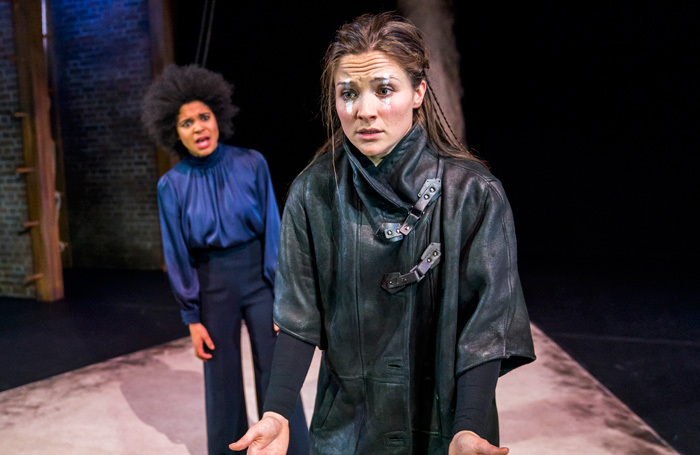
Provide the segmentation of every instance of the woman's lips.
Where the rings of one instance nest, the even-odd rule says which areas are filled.
[[[198,148],[203,149],[209,147],[210,143],[210,138],[208,137],[204,137],[196,140],[195,142]]]
[[[382,131],[377,129],[360,129],[362,130],[358,130],[358,134],[364,139],[373,139],[378,137]]]

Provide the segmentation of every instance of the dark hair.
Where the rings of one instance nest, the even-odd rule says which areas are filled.
[[[376,51],[384,53],[405,70],[414,89],[418,87],[424,79],[427,84],[427,92],[421,106],[413,111],[413,122],[421,124],[426,130],[429,140],[440,154],[478,160],[461,142],[447,132],[449,126],[443,116],[436,98],[431,88],[426,74],[429,64],[427,49],[422,32],[405,18],[394,13],[388,12],[375,15],[367,14],[360,16],[350,23],[344,25],[336,32],[335,39],[327,49],[324,59],[324,67],[321,79],[322,88],[321,109],[327,132],[327,141],[317,152],[315,158],[340,147],[344,136],[334,108],[335,93],[334,78],[340,61],[344,56]]]
[[[151,139],[158,144],[183,157],[189,154],[185,147],[178,141],[177,119],[182,105],[195,101],[200,101],[209,107],[216,118],[219,130],[220,138],[225,139],[233,134],[232,119],[239,110],[231,103],[231,96],[233,92],[233,85],[227,82],[221,74],[210,71],[197,65],[178,66],[170,65],[164,71],[160,77],[152,83],[145,95],[142,114],[142,120]]]

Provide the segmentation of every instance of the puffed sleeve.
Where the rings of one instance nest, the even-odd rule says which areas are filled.
[[[198,323],[200,318],[199,282],[197,274],[193,264],[193,260],[189,253],[181,228],[180,220],[181,218],[176,189],[165,175],[158,183],[158,196],[161,231],[164,255],[170,282],[176,299],[180,306],[182,319],[185,324]]]
[[[457,360],[456,371],[458,375],[475,366],[494,359],[501,359],[501,375],[520,365],[530,362],[535,358],[529,320],[517,268],[516,242],[512,212],[500,182],[490,179],[483,188],[479,215],[474,223],[475,231],[463,247],[460,260],[460,321],[463,325],[457,344]]]
[[[281,330],[307,343],[322,347],[322,324],[318,289],[316,265],[314,260],[313,243],[310,237],[309,220],[304,202],[306,193],[305,186],[301,178],[297,178],[292,186],[283,212],[280,246],[275,287],[275,296],[273,318]]]
[[[275,283],[275,276],[280,234],[280,215],[271,180],[269,169],[266,161],[261,155],[261,161],[257,169],[256,183],[258,188],[258,194],[261,200],[260,205],[264,211],[265,234],[264,237],[264,277],[273,287]]]

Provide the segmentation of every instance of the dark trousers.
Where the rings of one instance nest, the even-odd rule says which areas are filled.
[[[273,292],[263,277],[262,252],[262,243],[256,240],[238,247],[208,252],[198,259],[198,275],[200,283],[201,309],[201,321],[209,333],[215,346],[211,359],[204,363],[207,429],[209,455],[229,454],[236,453],[229,450],[228,445],[242,437],[248,429],[248,423],[245,402],[240,350],[241,322],[245,321],[250,337],[253,356],[258,413],[260,418],[269,379],[276,337],[273,327],[272,316]],[[289,454],[309,454],[308,431],[300,399],[290,423],[290,441]]]

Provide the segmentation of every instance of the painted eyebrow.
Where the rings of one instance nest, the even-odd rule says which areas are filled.
[[[372,82],[382,82],[390,80],[394,80],[398,81],[399,79],[396,77],[392,75],[388,77],[376,77],[372,79]]]
[[[396,77],[392,75],[393,76],[385,77],[377,77],[373,78],[370,82],[374,83],[378,82],[382,82],[390,80],[398,81],[399,79]],[[348,80],[344,80],[346,81],[341,81],[336,84],[336,86],[349,86],[353,84],[353,82]]]

